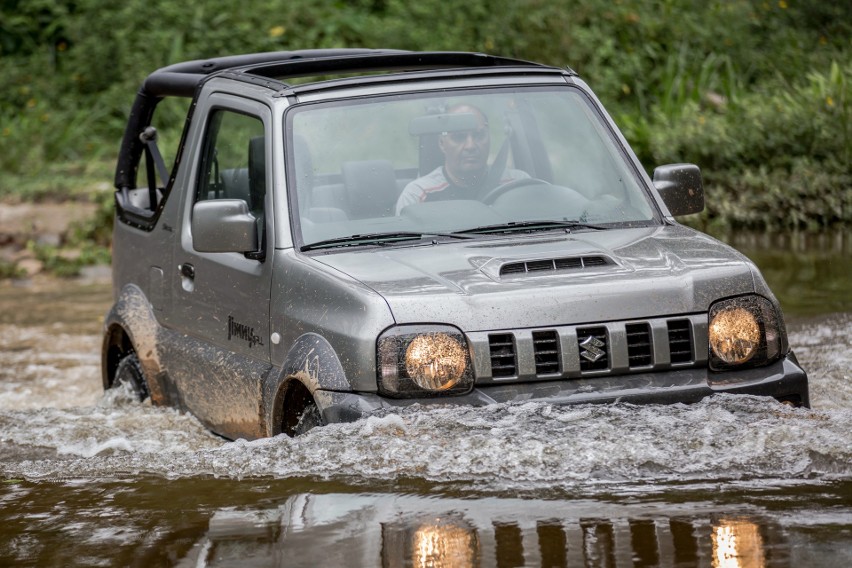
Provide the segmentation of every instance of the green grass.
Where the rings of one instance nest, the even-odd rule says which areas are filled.
[[[179,61],[258,51],[352,47],[480,51],[574,68],[596,91],[648,170],[666,162],[698,163],[707,180],[708,208],[703,223],[780,230],[795,228],[814,230],[852,224],[852,123],[848,88],[852,71],[852,12],[848,2],[767,2],[763,0],[709,0],[705,2],[581,0],[471,0],[448,3],[444,0],[270,0],[247,9],[228,0],[188,3],[175,0],[129,0],[119,3],[44,0],[0,4],[0,200],[86,199],[112,182],[114,161],[133,97],[145,76],[156,68]],[[160,110],[161,149],[167,157],[174,154],[186,107],[166,101]]]
[[[92,199],[94,195],[106,192],[111,188],[115,165],[114,161],[102,159],[83,159],[73,162],[49,162],[34,170],[25,172],[5,171],[0,179],[0,201],[13,202],[27,201],[31,202],[85,200]]]

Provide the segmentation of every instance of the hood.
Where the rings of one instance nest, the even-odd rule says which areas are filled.
[[[468,331],[550,326],[657,317],[707,311],[712,302],[722,297],[755,292],[752,264],[737,251],[701,233],[679,226],[596,231],[567,235],[542,234],[441,244],[349,251],[322,256],[315,259],[358,280],[385,298],[397,323],[447,323]]]

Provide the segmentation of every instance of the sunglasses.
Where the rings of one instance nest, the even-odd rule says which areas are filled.
[[[446,135],[451,141],[457,144],[461,144],[467,141],[470,136],[475,143],[481,143],[485,141],[489,138],[489,130],[486,128],[480,128],[482,129],[449,132]]]

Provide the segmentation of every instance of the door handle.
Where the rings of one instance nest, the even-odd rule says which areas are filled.
[[[189,263],[184,263],[179,266],[181,285],[182,289],[187,292],[193,292],[194,290],[195,267]]]
[[[179,266],[181,276],[185,278],[191,279],[195,279],[195,269],[193,265],[189,263],[184,263]]]

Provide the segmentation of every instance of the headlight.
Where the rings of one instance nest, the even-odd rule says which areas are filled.
[[[718,371],[739,368],[760,366],[776,360],[786,348],[783,327],[779,314],[768,299],[758,296],[745,296],[720,301],[712,305],[709,314],[709,322],[708,335],[710,351],[710,369]]]
[[[751,311],[738,307],[733,307],[718,312],[713,319],[709,330],[710,344],[714,354],[725,363],[734,365],[743,363],[751,359],[759,348],[761,335],[760,327]]]
[[[463,394],[470,391],[474,382],[467,343],[462,333],[455,328],[447,326],[403,326],[386,331],[377,342],[378,382],[380,394],[391,397],[408,397]]]

